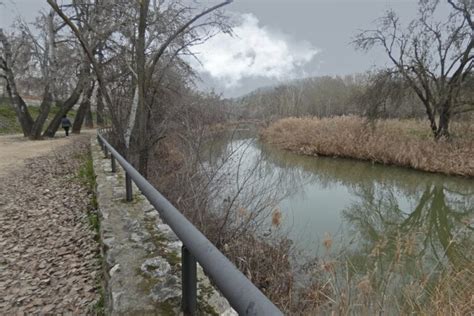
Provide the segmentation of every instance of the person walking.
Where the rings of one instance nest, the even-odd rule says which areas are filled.
[[[61,125],[62,127],[65,131],[66,136],[70,135],[69,134],[69,130],[71,126],[72,125],[70,121],[67,117],[68,116],[64,115],[61,120]]]

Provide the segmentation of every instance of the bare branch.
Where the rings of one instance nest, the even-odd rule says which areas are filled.
[[[188,22],[184,24],[180,27],[171,35],[167,39],[159,48],[155,54],[153,55],[151,63],[149,67],[149,72],[147,78],[151,78],[153,72],[156,65],[163,54],[170,44],[193,23],[202,17],[226,5],[230,4],[234,0],[227,0],[210,8],[191,18]]]

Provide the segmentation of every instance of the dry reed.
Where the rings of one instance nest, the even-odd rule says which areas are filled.
[[[474,309],[474,297],[471,292],[474,278],[472,261],[466,260],[461,266],[442,260],[426,261],[429,251],[421,240],[417,242],[412,235],[398,235],[389,240],[382,238],[369,247],[343,253],[331,251],[328,241],[332,244],[331,237],[327,235],[322,244],[327,248],[327,252],[316,260],[319,264],[312,264],[310,283],[303,288],[297,306],[292,309],[294,315],[450,315],[470,315]],[[465,251],[473,251],[470,247]],[[463,258],[463,255],[459,255],[459,259]]]
[[[279,147],[296,153],[313,156],[328,156],[360,159],[390,165],[402,166],[425,171],[472,177],[474,176],[474,125],[467,123],[451,123],[451,130],[452,136],[450,140],[434,141],[427,122],[415,120],[385,120],[373,122],[368,122],[362,118],[354,116],[342,116],[329,118],[288,118],[277,121],[261,132],[261,136],[264,140]]]
[[[291,258],[295,256],[291,241],[285,238],[272,239],[250,232],[222,240],[219,230],[221,220],[213,212],[203,212],[207,194],[197,194],[189,188],[191,181],[181,182],[177,176],[187,171],[184,163],[186,155],[176,146],[180,139],[168,137],[161,147],[151,173],[157,187],[163,188],[166,196],[188,214],[202,214],[202,223],[195,217],[194,222],[244,274],[268,296],[286,314],[292,315],[347,314],[406,314],[413,313],[430,315],[463,314],[472,309],[470,286],[473,280],[472,267],[457,269],[448,268],[440,272],[436,279],[412,278],[408,282],[400,283],[400,276],[407,272],[402,263],[413,257],[414,247],[411,234],[397,241],[393,258],[387,260],[386,256],[392,244],[383,239],[364,255],[363,270],[356,266],[353,258],[334,252],[333,236],[326,234],[323,241],[324,256],[312,260],[302,267],[293,268]],[[271,126],[262,134],[267,140],[289,150],[310,155],[344,156],[401,165],[402,163],[391,161],[388,152],[402,160],[405,155],[419,159],[426,154],[425,163],[430,164],[435,152],[442,158],[446,155],[461,155],[459,159],[470,172],[460,172],[453,166],[448,173],[472,176],[472,165],[473,139],[456,137],[450,142],[433,142],[428,128],[418,121],[387,121],[375,123],[375,128],[358,117],[342,117],[330,119],[284,119]],[[280,227],[282,221],[280,209],[274,209],[270,216],[272,228]],[[461,125],[454,127],[455,135],[472,135],[472,127]],[[249,216],[249,209],[236,207],[237,218]],[[378,270],[382,263],[385,268],[383,274]],[[193,193],[190,199],[186,190]],[[201,197],[205,202],[194,200]],[[439,171],[433,168],[428,171]]]

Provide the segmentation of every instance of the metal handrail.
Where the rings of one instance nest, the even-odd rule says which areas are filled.
[[[196,313],[196,259],[200,264],[235,310],[241,315],[283,315],[281,311],[248,279],[190,222],[123,157],[122,157],[98,131],[98,140],[107,157],[109,151],[113,170],[115,170],[115,161],[116,159],[126,172],[126,176],[134,182],[141,192],[156,209],[163,220],[167,223],[182,242],[182,289],[183,293],[182,308],[185,313],[193,315]],[[127,200],[131,199],[131,185],[127,184]]]

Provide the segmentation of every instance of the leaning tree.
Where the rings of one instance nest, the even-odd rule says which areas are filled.
[[[419,0],[419,15],[404,29],[398,17],[393,11],[388,11],[385,16],[377,20],[375,30],[366,30],[357,35],[354,41],[356,47],[367,51],[375,47],[382,47],[397,72],[402,76],[424,105],[433,135],[437,140],[443,137],[449,137],[449,125],[451,118],[455,115],[474,110],[474,99],[466,98],[467,92],[474,87],[466,87],[466,83],[473,70],[474,60],[473,50],[474,44],[474,26],[472,18],[474,11],[474,2],[470,0],[447,0],[447,4],[440,4],[438,0]],[[441,15],[446,15],[445,7],[449,7],[449,12],[443,22],[436,19]]]
[[[149,156],[153,148],[164,135],[165,120],[153,121],[152,117],[162,96],[163,79],[171,70],[191,68],[181,56],[193,54],[189,47],[201,43],[221,30],[228,31],[225,16],[218,10],[224,6],[230,4],[233,0],[225,0],[205,9],[200,9],[186,1],[178,0],[153,2],[149,0],[135,1],[118,1],[74,0],[71,4],[61,5],[55,0],[47,0],[52,9],[57,13],[79,41],[97,79],[98,90],[110,114],[115,135],[119,144],[128,153],[136,152],[138,157],[138,170],[146,177]],[[80,29],[80,21],[87,15],[82,12],[88,12],[89,20],[84,24],[88,28]],[[126,112],[126,119],[123,118],[122,112]],[[125,105],[124,99],[130,106]]]
[[[30,26],[21,20],[15,25],[20,34],[8,34],[0,28],[0,77],[6,81],[7,93],[23,132],[24,136],[33,139],[39,139],[43,136],[53,137],[60,125],[60,120],[78,101],[86,84],[90,81],[89,70],[89,65],[74,48],[75,44],[74,39],[58,38],[59,32],[63,27],[55,17],[54,11],[43,15],[37,19],[35,26],[40,30],[39,34],[30,30]],[[39,82],[42,90],[42,101],[38,109],[38,116],[34,119],[22,97],[19,83],[23,77],[26,82],[34,79]],[[42,136],[43,127],[47,120],[53,101],[58,105],[59,109],[54,117],[49,123]],[[67,56],[67,61],[58,59],[62,56]],[[81,68],[77,76],[75,72],[76,68]],[[72,84],[70,88],[65,87],[65,83]]]

